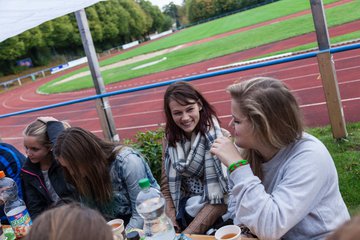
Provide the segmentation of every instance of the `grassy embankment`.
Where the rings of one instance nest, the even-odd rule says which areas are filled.
[[[347,129],[349,134],[347,140],[336,141],[333,139],[330,127],[318,128],[312,128],[307,131],[317,137],[326,145],[334,160],[337,170],[339,178],[340,190],[351,215],[360,214],[360,123],[347,124]],[[311,171],[311,165],[308,170]]]

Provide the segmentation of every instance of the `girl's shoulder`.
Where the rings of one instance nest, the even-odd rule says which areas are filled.
[[[136,161],[136,159],[142,159],[142,157],[140,153],[135,149],[127,146],[124,146],[118,151],[114,161],[113,164],[118,165],[123,165]]]
[[[303,132],[302,137],[298,140],[296,141],[294,145],[298,148],[302,148],[311,149],[315,151],[321,150],[325,150],[326,148],[325,146],[319,139],[312,135],[306,132]]]
[[[312,166],[312,169],[316,167],[321,168],[329,164],[327,163],[332,162],[332,158],[328,150],[324,144],[320,140],[313,136],[309,134],[304,132],[301,138],[279,151],[280,152],[276,155],[276,159],[282,159],[287,162],[289,166],[295,165],[300,166]]]
[[[29,158],[27,158],[24,164],[21,169],[21,175],[23,178],[27,176],[35,177],[40,176],[41,172],[40,166],[39,164],[35,164],[31,162]]]
[[[139,155],[141,154],[138,151],[131,147],[127,146],[122,146],[124,147],[121,147],[117,153],[116,158],[119,159],[123,159],[129,157],[129,155],[134,155],[132,154]]]
[[[141,155],[138,151],[130,147],[123,147],[117,154],[115,159],[112,163],[110,168],[110,172],[114,174],[118,174],[123,175],[124,172],[129,172],[136,171],[140,169],[144,166],[145,162],[144,158]]]
[[[27,157],[23,166],[22,165],[22,169],[29,170],[38,170],[40,169],[40,165],[39,164],[35,164],[30,161],[29,157]]]

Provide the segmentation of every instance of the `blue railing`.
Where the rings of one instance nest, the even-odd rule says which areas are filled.
[[[60,107],[79,103],[93,100],[105,97],[108,97],[121,94],[139,91],[165,86],[177,81],[190,81],[202,79],[211,77],[243,71],[253,69],[274,65],[289,62],[311,58],[316,56],[321,53],[328,52],[332,54],[335,53],[352,50],[360,48],[360,43],[354,43],[356,44],[351,44],[332,48],[320,51],[315,51],[301,54],[293,56],[256,63],[238,67],[201,74],[162,82],[140,86],[140,87],[129,88],[102,94],[94,95],[87,97],[69,101],[62,102],[55,104],[48,105],[36,108],[0,115],[0,119],[13,116],[39,111]]]

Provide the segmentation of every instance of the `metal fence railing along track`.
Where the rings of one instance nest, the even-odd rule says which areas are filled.
[[[94,100],[99,98],[108,97],[133,92],[165,86],[177,81],[190,81],[213,77],[216,76],[254,69],[268,66],[301,60],[315,57],[321,53],[328,52],[332,54],[341,52],[348,51],[360,48],[360,43],[356,43],[332,48],[320,51],[314,51],[288,57],[255,63],[238,67],[231,68],[197,75],[181,78],[171,80],[157,83],[145,85],[137,87],[124,89],[103,94],[93,95],[88,97],[82,98],[77,99],[44,106],[5,114],[0,115],[0,119],[39,111],[60,107],[79,103]]]

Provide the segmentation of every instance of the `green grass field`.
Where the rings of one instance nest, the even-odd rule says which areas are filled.
[[[347,140],[336,141],[333,139],[330,127],[308,129],[308,132],[320,139],[326,146],[330,152],[334,160],[337,170],[339,178],[340,190],[351,215],[360,214],[360,123],[347,124],[348,136]]]
[[[311,14],[306,15],[236,34],[227,37],[181,49],[176,51],[143,61],[108,70],[102,72],[102,74],[105,84],[122,81],[133,78],[186,65],[205,60],[244,50],[265,44],[289,38],[314,31]],[[180,41],[188,42],[199,39],[200,33],[210,31],[209,29],[215,29],[204,36],[206,37],[221,33],[218,21],[227,21],[227,28],[224,32],[235,29],[236,19],[246,19],[247,22],[237,23],[237,28],[259,23],[259,17],[263,21],[303,10],[309,7],[309,3],[305,4],[304,1],[292,1],[284,0],[248,11],[240,13],[190,28],[168,37],[134,49],[102,62],[102,66],[110,64],[130,57],[149,52],[159,50],[161,46],[165,48],[174,46],[175,42],[174,37],[183,35],[187,37],[179,37]],[[328,26],[334,26],[355,20],[360,18],[360,2],[358,0],[353,2],[326,10]],[[88,70],[88,67],[63,76],[40,87],[40,92],[47,93],[52,93],[75,90],[93,87],[91,76],[80,77],[73,81],[56,85],[51,85],[55,82],[60,81],[77,73]],[[332,43],[356,38],[360,38],[360,32],[345,35],[340,38],[331,39]],[[167,60],[152,66],[136,70],[130,70],[133,68],[140,65],[161,59],[167,57]],[[307,46],[301,46],[305,50]],[[199,29],[195,32],[193,28]],[[271,6],[272,11],[268,11]],[[359,9],[356,11],[351,11],[354,9]],[[327,3],[333,1],[324,1]],[[232,18],[231,22],[228,18]],[[316,46],[316,43],[311,44]]]

